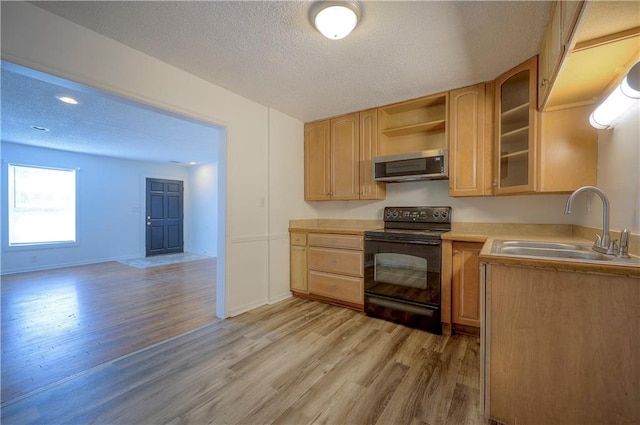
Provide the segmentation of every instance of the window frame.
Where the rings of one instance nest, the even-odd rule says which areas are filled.
[[[3,251],[18,251],[39,250],[53,248],[57,248],[74,247],[79,245],[79,224],[80,220],[79,215],[79,168],[72,167],[29,164],[19,162],[3,160],[3,188],[2,213],[4,218],[2,224],[3,235],[2,240],[2,245]],[[10,202],[9,201],[9,178],[10,166],[17,167],[34,168],[52,170],[69,171],[73,171],[75,178],[75,241],[36,242],[32,243],[24,243],[11,245],[9,239],[9,232],[10,228],[9,217]]]

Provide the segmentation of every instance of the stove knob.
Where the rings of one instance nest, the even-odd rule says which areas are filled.
[[[397,210],[393,210],[392,215],[393,218],[397,218],[398,216],[398,212]]]
[[[391,217],[391,210],[386,210],[385,213],[385,218],[387,218],[387,219]]]
[[[443,219],[447,219],[449,215],[449,212],[447,211],[442,211],[441,216]]]
[[[438,211],[434,211],[433,213],[433,217],[436,219],[438,219],[440,216],[440,212]]]

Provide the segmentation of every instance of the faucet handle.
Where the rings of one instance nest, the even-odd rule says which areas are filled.
[[[595,246],[601,246],[602,241],[602,237],[600,235],[596,234],[596,239],[594,243]]]
[[[620,245],[618,253],[619,257],[625,258],[629,258],[628,249],[628,241],[630,234],[630,230],[628,229],[624,229],[621,233],[620,241]]]

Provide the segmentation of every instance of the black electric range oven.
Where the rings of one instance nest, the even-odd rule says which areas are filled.
[[[365,288],[364,307],[366,314],[440,334],[442,333],[441,316],[441,235],[451,230],[451,207],[385,207],[384,212],[384,229],[368,231],[364,232],[365,248],[364,283]]]

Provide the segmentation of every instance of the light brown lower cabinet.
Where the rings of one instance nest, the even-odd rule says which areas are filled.
[[[488,264],[484,276],[483,308],[486,320],[481,337],[481,397],[485,416],[504,424],[624,424],[638,423],[640,416],[640,315],[637,310],[640,299],[640,278],[568,271]]]
[[[290,290],[304,293],[308,293],[307,274],[307,254],[306,241],[307,235],[304,233],[290,233]]]
[[[443,333],[449,334],[453,332],[479,335],[481,323],[480,302],[480,269],[479,254],[485,242],[477,242],[442,240],[441,294],[441,318],[443,325]]]
[[[364,255],[363,237],[359,235],[350,235],[319,233],[306,233],[304,240],[305,246],[295,246],[292,232],[291,245],[291,289],[294,295],[342,305],[361,310],[363,309],[364,293],[363,271]]]
[[[459,325],[477,328],[479,333],[480,323],[480,267],[479,254],[483,245],[482,243],[464,242],[453,242],[452,263],[452,322],[454,326]]]

